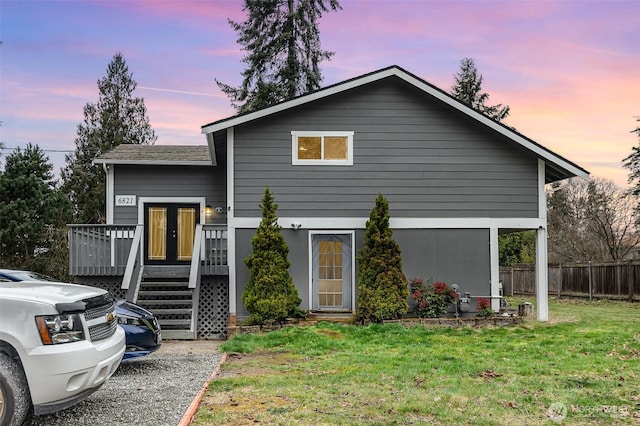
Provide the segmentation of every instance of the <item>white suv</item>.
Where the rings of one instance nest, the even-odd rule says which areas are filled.
[[[0,282],[0,425],[22,425],[30,411],[36,415],[49,413],[67,408],[79,402],[98,389],[117,369],[122,359],[125,348],[124,330],[118,326],[114,311],[114,300],[105,290],[73,284],[24,282]]]

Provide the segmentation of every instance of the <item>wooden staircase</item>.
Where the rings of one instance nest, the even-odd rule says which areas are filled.
[[[161,327],[163,339],[176,339],[189,340],[196,339],[196,321],[198,297],[197,290],[188,288],[189,280],[189,269],[182,267],[145,267],[138,293],[136,303],[152,312],[157,317]]]

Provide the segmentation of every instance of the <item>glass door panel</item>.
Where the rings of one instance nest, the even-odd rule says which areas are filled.
[[[148,254],[147,259],[161,261],[166,260],[167,248],[167,207],[149,207],[148,212],[148,236],[147,240],[148,250],[147,249]]]
[[[196,213],[196,209],[191,207],[187,208],[182,207],[177,209],[177,259],[180,261],[191,261],[192,258],[193,244],[195,237]]]

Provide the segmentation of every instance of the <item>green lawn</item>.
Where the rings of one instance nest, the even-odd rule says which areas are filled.
[[[220,377],[212,381],[194,420],[195,425],[223,424],[342,425],[474,424],[483,425],[590,424],[640,424],[640,304],[550,300],[550,321],[542,324],[530,319],[520,326],[497,328],[427,329],[419,326],[406,328],[396,324],[364,326],[348,326],[324,323],[314,327],[293,327],[266,334],[238,336],[222,347],[231,354],[229,361],[223,365]]]

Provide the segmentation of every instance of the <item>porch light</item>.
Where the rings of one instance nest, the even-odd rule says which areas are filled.
[[[213,210],[212,206],[208,204],[205,208],[205,216],[207,217],[211,217],[213,214]]]

